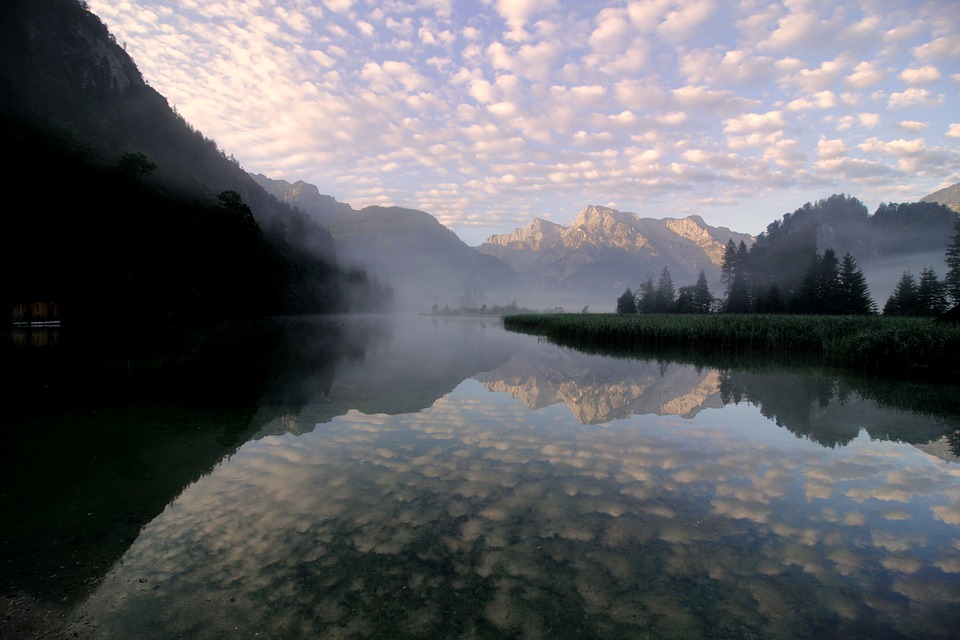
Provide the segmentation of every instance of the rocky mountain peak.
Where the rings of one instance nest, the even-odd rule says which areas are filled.
[[[519,245],[533,251],[543,251],[561,242],[561,235],[564,229],[561,225],[539,218],[535,218],[525,227],[516,229],[513,234],[492,235],[487,239],[486,244],[503,247]]]
[[[585,245],[640,248],[650,246],[647,240],[635,226],[637,218],[634,214],[625,213],[603,206],[591,205],[584,208],[563,235],[563,241],[566,246],[573,247]]]
[[[711,235],[706,224],[700,216],[689,216],[682,219],[666,219],[666,227],[679,236],[690,241],[702,250],[708,257],[713,264],[718,266],[722,265],[726,246]]]

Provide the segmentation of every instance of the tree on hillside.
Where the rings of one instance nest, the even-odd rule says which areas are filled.
[[[848,252],[843,257],[840,264],[839,279],[839,303],[833,312],[846,315],[863,315],[876,313],[876,306],[870,295],[864,274],[858,267],[855,258]]]
[[[839,262],[833,249],[827,248],[817,263],[817,294],[820,300],[821,312],[830,313],[837,313],[840,306],[840,277]]]
[[[628,287],[622,295],[617,300],[616,313],[621,314],[632,314],[637,313],[637,304],[636,297],[632,290]]]
[[[903,273],[893,292],[885,304],[883,310],[883,315],[915,315],[915,311],[917,304],[917,286],[916,279],[908,270]]]
[[[946,251],[945,261],[948,269],[944,280],[947,296],[954,305],[960,304],[960,217],[958,217],[954,224],[954,233],[952,237],[951,242]]]
[[[749,313],[752,309],[750,290],[750,284],[747,272],[747,264],[750,253],[744,241],[740,242],[739,246],[735,245],[731,239],[727,243],[721,270],[721,280],[726,286],[726,300],[724,308],[727,313]]]

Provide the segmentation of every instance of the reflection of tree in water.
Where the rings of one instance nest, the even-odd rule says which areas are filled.
[[[951,451],[955,457],[960,457],[960,429],[955,429],[946,433],[944,437],[947,441]]]
[[[757,374],[727,369],[721,373],[720,392],[724,404],[747,402],[758,407],[762,415],[797,435],[831,448],[848,444],[864,429],[874,439],[896,440],[916,444],[929,442],[953,434],[952,447],[956,454],[957,431],[948,425],[955,424],[956,419],[937,410],[937,406],[927,406],[924,414],[883,405],[873,400],[876,393],[865,393],[847,382],[820,375],[809,376]],[[880,392],[890,398],[895,395],[892,391]]]

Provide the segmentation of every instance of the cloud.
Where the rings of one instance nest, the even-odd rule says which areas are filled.
[[[908,68],[901,72],[900,77],[903,81],[910,85],[915,85],[930,84],[938,81],[942,77],[939,70],[935,66],[928,65],[920,68]]]
[[[699,29],[714,13],[716,9],[716,4],[714,0],[679,0],[677,8],[666,13],[657,29],[660,35],[669,41],[682,41],[691,38]]]
[[[806,98],[794,100],[787,104],[787,109],[792,111],[811,109],[828,109],[836,106],[836,95],[831,91],[820,91]]]
[[[889,109],[899,109],[922,106],[937,106],[944,103],[944,97],[942,94],[934,95],[926,89],[909,88],[902,92],[895,92],[891,94],[887,105]]]
[[[497,11],[510,28],[508,38],[515,40],[525,40],[529,37],[524,29],[533,16],[548,11],[557,7],[557,0],[496,0],[495,5]]]
[[[951,123],[948,128],[948,130],[946,135],[950,137],[956,138],[960,138],[960,123]]]
[[[758,43],[758,49],[775,51],[779,52],[799,50],[811,42],[830,42],[837,34],[841,25],[835,20],[823,20],[816,11],[805,11],[799,10],[791,13],[777,20],[777,28],[764,40]],[[803,3],[796,4],[802,8]]]
[[[879,69],[871,62],[864,61],[857,64],[853,73],[847,76],[847,80],[849,84],[858,89],[863,89],[877,84],[883,81],[885,77],[885,73]]]
[[[939,60],[943,60],[947,61],[960,59],[960,34],[954,34],[947,36],[943,36],[935,39],[922,45],[917,46],[914,50],[914,54],[918,59],[932,61]]]
[[[904,120],[897,123],[897,127],[906,131],[917,133],[924,131],[929,127],[928,123],[910,120]]]
[[[752,113],[745,114],[741,116],[724,120],[724,133],[729,134],[736,134],[748,132],[777,130],[784,126],[784,121],[782,111],[771,111],[762,114]]]
[[[745,50],[729,50],[724,52],[709,50],[697,50],[682,55],[679,65],[681,70],[687,77],[689,83],[705,83],[711,85],[747,85],[764,81],[772,77],[774,73],[774,62],[772,58],[757,55]]]

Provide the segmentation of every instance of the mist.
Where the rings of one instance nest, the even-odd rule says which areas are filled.
[[[878,310],[882,311],[884,305],[894,290],[903,273],[908,270],[918,278],[924,267],[932,267],[941,281],[947,270],[944,260],[944,252],[926,251],[897,256],[864,264],[861,268],[867,281],[871,296],[877,305]]]

